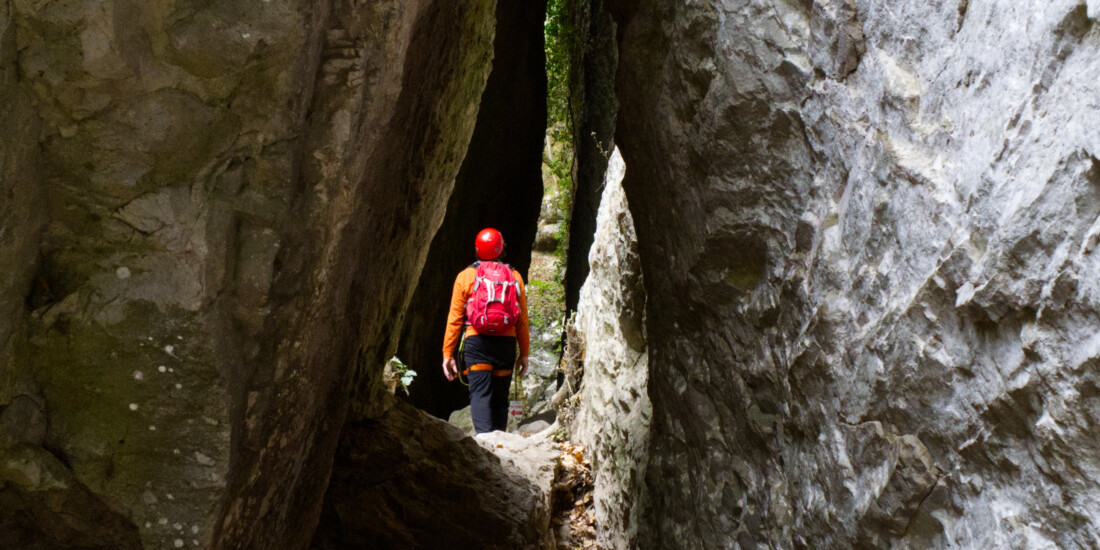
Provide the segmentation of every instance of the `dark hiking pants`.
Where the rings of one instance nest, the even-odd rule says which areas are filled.
[[[464,362],[469,370],[468,375],[472,419],[476,433],[484,433],[496,430],[506,431],[509,409],[509,393],[516,356],[516,338],[506,336],[476,335],[466,338],[464,346]]]

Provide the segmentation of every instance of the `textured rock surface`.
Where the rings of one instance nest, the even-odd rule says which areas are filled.
[[[313,544],[314,549],[377,548],[442,548],[541,549],[554,547],[549,535],[549,490],[556,454],[551,446],[515,435],[498,432],[476,442],[453,426],[432,417],[400,401],[377,419],[352,422],[346,426],[335,465],[332,483],[326,497],[325,512]]]
[[[410,388],[410,402],[441,418],[469,404],[468,389],[456,382],[447,382],[441,368],[443,336],[455,275],[475,260],[473,239],[483,227],[495,227],[503,233],[507,243],[506,260],[527,278],[542,193],[540,168],[546,116],[546,86],[542,26],[545,15],[545,0],[527,0],[520,2],[499,2],[492,71],[482,97],[476,126],[439,231],[435,234],[400,333],[399,357],[421,374]]]
[[[556,348],[562,336],[561,320],[556,320],[544,331],[532,336],[539,338],[542,344],[532,352],[528,372],[521,380],[513,382],[513,397],[521,393],[524,408],[523,421],[529,421],[537,417],[550,422],[556,418],[551,401],[559,388],[560,363],[559,352]]]
[[[474,437],[475,442],[498,457],[504,469],[513,473],[517,473],[527,480],[538,491],[546,510],[550,510],[552,489],[559,452],[548,432],[527,436],[499,431],[495,431]]]
[[[589,256],[590,276],[581,290],[579,304],[566,356],[582,358],[578,365],[571,365],[559,401],[571,400],[568,406],[573,412],[570,427],[572,439],[588,448],[593,470],[597,544],[602,548],[638,548],[638,534],[646,499],[644,479],[651,408],[646,388],[649,366],[644,332],[645,294],[634,229],[621,184],[625,168],[617,148],[610,157],[597,220],[597,229]]]
[[[466,435],[473,436],[476,434],[473,423],[470,406],[468,404],[466,407],[453,411],[449,416],[447,420],[448,423],[458,428]],[[519,428],[515,417],[510,415],[508,419],[507,432],[514,432]]]
[[[295,548],[306,546],[317,518],[354,376],[356,418],[375,412],[384,360],[393,350],[392,336],[445,205],[474,124],[491,57],[495,2],[406,1],[136,2],[129,0],[57,2],[4,1],[0,5],[0,118],[6,131],[0,142],[0,403],[4,462],[0,473],[0,535],[19,536],[17,546]],[[44,429],[22,430],[20,419],[45,415]]]
[[[564,286],[561,281],[563,267],[560,255],[535,252],[532,256],[532,263],[527,294],[529,314],[531,321],[531,352],[528,372],[521,378],[513,378],[513,397],[523,396],[524,412],[522,418],[526,422],[538,417],[549,422],[554,422],[554,413],[551,401],[558,389],[565,310],[564,305]],[[547,207],[545,201],[543,211],[540,215],[540,232],[547,219],[556,214],[561,214],[560,205]],[[547,189],[559,188],[556,181],[547,181]]]
[[[646,285],[653,411],[651,455],[646,474],[650,505],[640,540],[649,548],[784,547],[1090,547],[1096,545],[1098,396],[1098,225],[1100,94],[1100,4],[1090,0],[893,2],[859,0],[659,2],[614,3],[622,38],[617,88],[621,108],[616,140],[630,169],[624,183],[636,224]]]
[[[12,362],[18,343],[23,340],[21,334],[26,307],[24,303],[37,267],[39,234],[46,220],[39,169],[40,151],[33,139],[0,140],[0,246],[0,268],[5,273],[0,282],[0,404],[8,402],[14,395],[26,391],[24,381],[17,379],[14,369],[4,367]],[[9,0],[0,1],[0,106],[0,126],[8,135],[35,136],[40,132],[40,121],[34,109],[31,96],[26,89],[18,85],[18,64],[15,26],[11,24]]]

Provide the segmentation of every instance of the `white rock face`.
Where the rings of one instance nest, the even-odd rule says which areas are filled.
[[[597,542],[601,548],[636,548],[639,524],[645,497],[643,478],[651,407],[646,392],[648,366],[643,327],[645,301],[634,229],[621,184],[625,166],[617,148],[611,156],[598,215],[595,240],[589,254],[590,274],[581,290],[575,328],[581,339],[569,341],[571,347],[583,346],[584,353],[582,386],[572,427],[574,439],[588,448],[594,476],[594,498],[597,523]]]
[[[474,436],[473,440],[483,448],[494,454],[500,459],[502,467],[510,471],[517,472],[529,481],[532,486],[536,488],[546,509],[545,514],[549,516],[550,501],[559,453],[548,432],[527,437],[518,434],[500,431],[496,431]]]
[[[823,0],[808,2],[724,0],[686,5],[647,1],[621,15],[618,141],[630,170],[623,182],[635,216],[646,283],[653,414],[642,547],[708,548],[733,547],[1068,548],[1100,545],[1100,474],[1096,443],[1100,428],[1100,254],[1100,29],[1097,3],[1072,0],[905,1]]]

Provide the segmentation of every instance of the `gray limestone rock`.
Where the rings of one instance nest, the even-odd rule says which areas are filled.
[[[535,419],[518,426],[519,433],[525,435],[532,435],[541,433],[551,428],[554,424],[542,419]]]
[[[467,435],[474,436],[476,432],[475,431],[471,415],[471,410],[469,406],[452,412],[448,417],[447,422],[458,428]],[[518,427],[516,418],[510,415],[508,422],[508,431],[513,432],[517,431]]]
[[[560,223],[549,223],[544,225],[539,225],[533,248],[536,252],[553,253],[559,247],[559,241]]]
[[[634,216],[646,286],[652,428],[646,479],[649,501],[640,539],[642,548],[805,548],[1092,547],[1098,542],[1095,468],[1098,302],[1097,215],[1100,49],[1100,5],[1092,0],[899,2],[858,0],[677,3],[646,0],[615,4],[621,42],[616,87],[620,107],[616,141],[629,168],[623,184]]]
[[[823,71],[826,76],[835,80],[840,80],[856,70],[861,57],[866,51],[862,26],[858,16],[856,2],[849,0],[818,0],[813,3],[809,23],[811,31],[810,55],[815,67]]]
[[[473,438],[478,444],[498,457],[503,468],[521,475],[533,485],[542,497],[548,515],[550,511],[552,488],[559,455],[559,451],[547,432],[534,435],[523,435],[507,432],[496,431],[478,435]]]
[[[469,406],[452,412],[448,417],[447,422],[459,429],[466,435],[473,436],[475,433],[471,415],[471,410]]]
[[[644,480],[651,408],[647,392],[649,366],[644,328],[646,299],[633,224],[621,183],[626,167],[617,148],[610,157],[597,219],[597,229],[589,255],[590,276],[581,289],[579,305],[566,356],[576,358],[568,372],[567,381],[556,401],[570,400],[572,439],[588,448],[593,470],[595,518],[598,526],[596,541],[600,548],[628,549],[637,547],[646,499]]]

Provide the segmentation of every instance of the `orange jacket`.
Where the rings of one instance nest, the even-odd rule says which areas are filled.
[[[449,359],[453,357],[465,319],[466,306],[476,275],[476,269],[472,267],[466,267],[456,278],[453,289],[443,346],[443,359]],[[518,271],[512,270],[513,275],[518,283],[518,300],[519,316],[515,326],[501,335],[506,336],[513,336],[517,338],[521,356],[529,356],[529,329],[527,301],[524,282]],[[466,330],[467,337],[479,334],[470,325]]]

